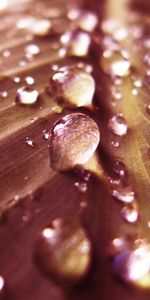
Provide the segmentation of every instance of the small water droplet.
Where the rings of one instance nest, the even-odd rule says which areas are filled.
[[[90,264],[91,260],[91,245],[89,240],[87,236],[78,219],[74,217],[71,218],[59,219],[54,220],[51,226],[46,227],[42,232],[37,245],[37,253],[38,261],[43,270],[54,278],[58,282],[69,287],[75,284],[84,277],[89,269]]]
[[[118,187],[120,186],[116,187],[112,190],[112,196],[116,198],[118,200],[125,203],[130,203],[134,201],[135,197],[135,195],[130,186],[124,187]]]
[[[5,282],[3,277],[1,275],[0,277],[0,297],[3,295]]]
[[[4,98],[6,98],[8,96],[8,92],[6,91],[2,91],[1,93],[0,91],[0,96]]]
[[[31,147],[33,148],[34,147],[34,143],[32,139],[28,137],[26,137],[26,144]]]
[[[15,76],[13,79],[14,82],[16,83],[20,83],[21,79],[19,76]]]
[[[43,130],[43,138],[46,140],[50,139],[49,138],[49,132],[47,130]]]
[[[90,32],[92,32],[95,28],[98,23],[98,19],[97,16],[93,13],[89,11],[84,10],[80,10],[79,12],[78,10],[78,16],[76,18],[75,22],[80,29]]]
[[[124,207],[121,212],[121,214],[124,220],[130,223],[132,223],[132,224],[137,222],[139,215],[138,211],[136,211],[138,210],[132,207]]]
[[[79,192],[84,193],[86,192],[88,187],[87,188],[87,183],[85,182],[75,182],[75,185],[79,191]]]
[[[114,51],[116,52],[110,52],[110,55],[107,57],[102,57],[101,62],[104,72],[105,72],[112,76],[113,77],[119,76],[120,77],[124,77],[129,75],[130,71],[130,62],[127,58],[126,60],[119,51]],[[109,48],[108,50],[110,50]]]
[[[11,56],[11,51],[9,50],[4,50],[2,53],[3,57],[7,58]]]
[[[79,31],[74,31],[76,32],[68,32],[62,35],[61,37],[61,41],[63,45],[67,46],[68,50],[67,54],[72,56],[76,56],[81,57],[87,56],[89,48],[91,41],[90,35],[88,33]]]
[[[25,223],[26,222],[30,220],[29,219],[31,218],[31,215],[29,211],[27,211],[23,214],[22,219]]]
[[[126,135],[128,128],[126,121],[123,116],[119,114],[120,115],[113,116],[109,121],[108,126],[109,128],[115,135],[122,136]]]
[[[83,70],[77,67],[63,67],[65,68],[60,68],[58,71],[53,74],[50,80],[50,84],[49,89],[50,93],[54,94],[55,95],[56,94],[58,101],[64,102],[64,105],[74,105],[79,107],[82,106],[91,106],[92,101],[95,90],[95,82],[93,78],[90,74]]]
[[[118,161],[115,162],[113,168],[113,172],[114,170],[115,174],[120,175],[118,176],[123,177],[127,176],[127,171],[126,167],[123,162],[122,162],[118,160]]]
[[[35,44],[30,44],[26,46],[25,49],[25,53],[27,58],[32,58],[34,56],[39,54],[40,52],[40,48]]]
[[[137,89],[132,89],[132,92],[131,90],[132,95],[137,96],[139,92]]]
[[[141,287],[150,287],[150,245],[148,244],[143,240],[136,240],[132,243],[124,240],[123,238],[122,240],[122,244],[121,242],[118,248],[118,244],[114,243],[115,239],[112,243],[110,249],[113,249],[112,253],[110,253],[110,262],[112,270],[120,279],[129,284],[135,285]]]
[[[33,89],[29,87],[22,87],[17,90],[16,101],[17,102],[20,104],[25,105],[32,105],[36,103],[38,99],[39,94],[38,91]]]
[[[120,144],[119,141],[112,141],[111,144],[113,147],[118,148],[119,148]]]
[[[56,122],[51,132],[50,139],[50,155],[51,165],[53,169],[60,170],[72,169],[77,165],[82,165],[86,163],[90,159],[94,153],[99,143],[100,139],[100,133],[97,124],[91,118],[84,114],[80,113],[73,113],[67,115]]]
[[[113,86],[111,90],[112,94],[113,97],[117,100],[121,100],[123,97],[123,95],[119,88],[115,86]]]
[[[150,105],[149,103],[146,107],[146,110],[149,115],[150,113]]]
[[[25,82],[29,85],[33,85],[34,84],[34,80],[33,77],[29,76],[28,75],[25,79]]]
[[[143,85],[142,81],[137,79],[137,80],[134,81],[133,84],[135,87],[139,88],[143,86]]]

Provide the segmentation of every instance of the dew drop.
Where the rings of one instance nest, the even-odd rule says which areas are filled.
[[[111,131],[116,135],[118,136],[122,136],[126,135],[128,128],[126,121],[123,116],[119,114],[120,115],[113,116],[109,121],[108,126]]]
[[[28,75],[25,79],[26,84],[31,85],[35,84],[34,83],[34,81],[33,77],[29,76]]]
[[[132,89],[132,92],[131,90],[132,95],[137,96],[139,92],[137,89]]]
[[[116,198],[118,200],[125,203],[130,203],[134,201],[135,197],[135,195],[130,186],[126,187],[117,187],[112,190],[112,196]]]
[[[95,90],[95,82],[93,78],[90,74],[83,70],[77,67],[75,67],[69,68],[65,67],[60,69],[55,73],[54,73],[50,79],[50,85],[49,89],[52,94],[57,95],[57,99],[62,101],[64,101],[64,105],[73,105],[78,107],[83,106],[91,106],[93,97]]]
[[[150,105],[149,103],[146,107],[146,110],[149,115],[150,113]]]
[[[28,222],[30,220],[31,216],[30,212],[28,211],[27,211],[23,214],[22,219],[24,222]]]
[[[30,44],[26,46],[25,49],[25,53],[27,58],[32,58],[34,56],[39,54],[40,52],[40,48],[35,44]]]
[[[121,212],[122,218],[126,221],[133,224],[134,223],[136,223],[138,219],[139,215],[138,211],[136,211],[138,210],[132,207],[124,207]]]
[[[88,187],[86,182],[75,182],[75,186],[78,190],[79,192],[84,193],[86,192]]]
[[[113,77],[119,76],[120,77],[124,77],[129,75],[130,71],[130,64],[129,60],[123,57],[120,52],[116,51],[117,52],[110,52],[110,54],[107,58],[106,55],[101,59],[101,63],[104,71],[105,72]]]
[[[20,83],[21,79],[19,76],[15,76],[13,79],[14,82],[16,83]]]
[[[2,91],[1,93],[0,91],[0,95],[2,98],[6,98],[8,96],[8,92],[6,91]]]
[[[43,130],[43,138],[46,140],[50,139],[49,138],[49,132],[47,130]]]
[[[29,87],[22,87],[17,90],[16,101],[18,103],[24,105],[32,105],[36,103],[38,99],[39,94],[38,91],[33,89]]]
[[[51,132],[50,139],[50,146],[49,144],[50,151],[50,155],[51,165],[53,169],[60,170],[65,170],[74,168],[77,165],[82,165],[86,163],[90,159],[94,153],[99,143],[100,139],[100,134],[99,129],[96,123],[91,118],[84,114],[80,113],[73,113],[67,115],[56,122]]]
[[[79,28],[86,31],[91,32],[93,31],[98,23],[98,19],[97,17],[94,13],[87,11],[80,11],[77,18],[76,19],[76,23]]]
[[[2,54],[3,56],[3,57],[7,58],[11,56],[11,51],[9,50],[4,50]]]
[[[33,140],[31,138],[27,137],[26,138],[26,144],[29,146],[33,148],[34,146]]]
[[[30,31],[35,35],[40,36],[44,36],[48,34],[51,28],[51,24],[50,20],[46,19],[37,20],[35,19],[32,25],[32,27],[30,27]]]
[[[68,32],[64,34],[61,36],[61,40],[62,44],[67,46],[68,50],[68,55],[82,57],[87,56],[89,48],[91,41],[90,35],[89,34],[85,32],[78,31],[76,32]]]
[[[1,275],[0,277],[0,297],[3,295],[5,282],[3,277]]]
[[[124,282],[132,285],[136,285],[136,286],[145,288],[150,287],[150,245],[148,244],[143,240],[135,240],[132,244],[128,242],[125,242],[122,238],[122,242],[118,248],[118,246],[115,241],[116,239],[112,242],[110,249],[114,249],[110,255],[110,263],[113,273],[117,275],[117,277],[124,281]]]
[[[123,177],[127,176],[127,171],[126,167],[123,162],[122,162],[118,160],[118,161],[115,162],[113,168],[114,173],[118,175],[120,176],[118,177]]]
[[[77,283],[84,277],[89,269],[90,264],[91,260],[91,244],[86,234],[79,221],[75,216],[71,218],[57,219],[53,221],[51,226],[46,227],[42,232],[37,244],[36,254],[38,258],[38,262],[45,272],[52,276],[56,281],[68,287],[70,287]]]

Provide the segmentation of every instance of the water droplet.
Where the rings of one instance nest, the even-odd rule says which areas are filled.
[[[96,15],[93,13],[89,11],[79,11],[78,15],[76,19],[76,22],[75,22],[80,29],[90,32],[92,32],[95,28],[98,23],[98,19]]]
[[[125,203],[130,203],[134,201],[135,197],[135,195],[130,186],[126,187],[119,187],[119,186],[115,188],[112,191],[112,196],[116,198],[118,200]]]
[[[40,48],[35,44],[30,44],[26,46],[25,49],[25,53],[27,58],[32,58],[34,56],[39,54],[40,52]]]
[[[90,264],[91,260],[91,245],[89,239],[88,239],[84,230],[81,226],[79,220],[74,217],[71,218],[57,219],[52,222],[52,225],[47,227],[43,230],[38,242],[37,249],[37,253],[38,261],[43,270],[54,278],[58,282],[69,287],[75,284],[84,277],[89,269]]]
[[[64,101],[64,105],[74,105],[79,107],[82,106],[90,106],[92,102],[93,97],[95,90],[95,82],[92,76],[88,73],[81,69],[77,67],[73,67],[69,68],[65,67],[60,69],[55,73],[53,74],[50,80],[50,85],[49,89],[52,94],[57,95],[57,99],[63,101]]]
[[[27,105],[32,105],[36,103],[38,99],[39,94],[38,91],[33,89],[29,87],[22,87],[17,90],[16,101],[17,102],[20,104]]]
[[[139,92],[137,89],[132,89],[132,92],[131,90],[132,95],[137,96]]]
[[[8,96],[8,92],[6,91],[2,91],[4,92],[0,92],[0,96],[4,98],[6,98]]]
[[[29,221],[29,220],[31,217],[31,215],[29,211],[26,211],[22,217],[22,220],[25,222]]]
[[[28,137],[26,137],[26,144],[31,147],[34,147],[34,144],[32,139]]]
[[[34,84],[34,80],[33,77],[29,76],[28,75],[25,79],[25,82],[29,85],[33,85]]]
[[[126,135],[128,128],[126,121],[122,115],[115,115],[117,116],[113,116],[109,121],[108,126],[109,128],[115,135],[122,136]]]
[[[9,50],[4,50],[2,53],[3,57],[7,58],[11,56],[11,51]]]
[[[31,28],[30,29],[31,32],[35,35],[40,36],[44,36],[48,34],[51,28],[51,24],[50,20],[46,19],[41,19],[43,20],[35,20]]]
[[[17,27],[20,29],[26,29],[32,33],[33,34],[37,36],[44,36],[48,34],[51,28],[51,24],[50,20],[46,19],[39,19],[32,17],[27,17],[25,18],[21,18],[17,23]]]
[[[43,136],[45,140],[48,140],[49,138],[49,132],[47,130],[43,130]]]
[[[14,82],[16,83],[20,83],[21,79],[19,76],[15,76],[13,79]]]
[[[75,185],[79,191],[79,192],[84,193],[87,191],[87,183],[85,182],[75,182]]]
[[[119,148],[120,144],[118,141],[112,141],[111,144],[113,147],[118,148]]]
[[[129,75],[130,71],[130,64],[129,60],[124,58],[120,53],[121,52],[116,51],[111,53],[113,54],[108,57],[104,57],[101,59],[101,63],[104,71],[113,77],[119,76],[120,77],[124,77]]]
[[[5,282],[3,277],[1,275],[0,278],[0,298],[3,294]]]
[[[114,241],[112,244],[114,248],[112,253],[110,257],[110,261],[112,269],[113,272],[121,279],[125,282],[129,284],[135,285],[141,287],[150,287],[150,245],[145,242],[146,241],[140,240],[135,240],[132,244],[128,242],[123,242],[120,246],[119,248],[117,244],[116,247]]]
[[[113,86],[111,90],[112,94],[112,95],[116,100],[120,100],[124,97],[123,96],[121,92],[118,87],[114,86]]]
[[[137,79],[137,81],[136,79],[133,83],[134,86],[139,88],[143,86],[143,85],[142,81]]]
[[[146,110],[149,115],[150,113],[150,105],[149,103],[146,107]]]
[[[121,214],[124,220],[130,223],[136,223],[138,219],[139,214],[137,210],[138,209],[136,209],[132,207],[124,207],[121,212]]]
[[[89,48],[91,41],[90,35],[88,33],[79,31],[75,31],[77,32],[68,32],[64,34],[61,36],[61,40],[62,44],[67,46],[68,50],[68,55],[75,56],[77,56],[82,57],[87,56]]]
[[[114,170],[115,174],[119,175],[119,177],[123,177],[127,176],[127,171],[126,167],[123,162],[122,162],[118,160],[118,161],[115,162],[113,168],[113,172]]]
[[[60,170],[72,169],[77,165],[82,165],[86,163],[90,159],[94,153],[99,143],[100,139],[100,133],[97,124],[89,117],[84,114],[78,113],[73,113],[67,115],[56,122],[52,130],[50,138],[50,153],[51,165],[53,169]]]

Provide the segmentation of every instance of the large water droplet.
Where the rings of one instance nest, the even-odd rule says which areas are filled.
[[[45,272],[52,276],[56,281],[62,284],[70,286],[77,283],[87,272],[89,268],[91,259],[91,245],[89,240],[87,236],[78,219],[74,217],[71,218],[59,219],[54,220],[51,226],[46,227],[42,232],[37,245],[37,256],[40,264]]]
[[[17,90],[16,100],[19,104],[28,105],[32,105],[36,103],[38,99],[39,94],[38,91],[33,89],[29,87],[22,87]]]
[[[57,72],[53,74],[50,80],[50,85],[49,89],[52,94],[56,95],[57,99],[64,102],[65,105],[74,105],[79,107],[82,106],[90,106],[92,102],[93,97],[95,90],[95,83],[93,77],[88,73],[80,68],[76,67],[66,67],[59,69]]]
[[[52,130],[50,138],[50,159],[52,168],[58,170],[65,170],[74,168],[76,165],[80,165],[84,164],[91,158],[95,151],[99,143],[100,137],[100,133],[97,124],[91,118],[84,114],[78,113],[69,114],[57,121]]]
[[[112,270],[117,276],[125,282],[129,284],[135,285],[140,287],[150,287],[150,245],[148,244],[143,240],[135,240],[132,244],[122,239],[115,239],[112,243],[111,248],[109,249],[113,249],[112,253],[110,253],[111,261],[110,259]],[[119,243],[119,247],[115,240],[119,240],[123,243]]]
[[[108,126],[111,131],[116,135],[120,136],[124,136],[127,132],[128,127],[126,121],[122,115],[115,115],[117,116],[113,116],[109,121],[109,122]]]

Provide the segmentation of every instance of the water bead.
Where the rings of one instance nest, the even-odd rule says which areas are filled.
[[[44,229],[41,234],[38,241],[36,251],[39,263],[45,272],[51,276],[58,282],[69,287],[75,284],[84,277],[89,269],[91,260],[91,244],[84,230],[81,225],[79,220],[75,217],[69,217],[71,218],[55,219],[52,224]]]
[[[128,128],[126,121],[123,116],[119,114],[120,115],[113,116],[109,121],[108,126],[111,131],[116,135],[118,136],[122,136],[126,135]]]
[[[55,96],[55,93],[57,98],[57,99],[63,101],[66,106],[70,105],[71,106],[78,106],[76,107],[85,106],[91,106],[93,97],[95,90],[95,82],[91,74],[90,74],[78,67],[64,67],[55,72],[50,79],[50,84],[49,89],[51,93]]]
[[[32,105],[36,103],[38,99],[39,94],[38,91],[33,89],[29,87],[22,87],[17,90],[16,101],[18,103],[24,105]]]
[[[50,161],[52,169],[63,171],[64,170],[71,169],[78,165],[82,165],[86,163],[90,159],[94,153],[99,143],[100,139],[100,134],[99,129],[95,121],[86,115],[81,113],[73,113],[67,115],[56,122],[51,132],[49,141]]]

